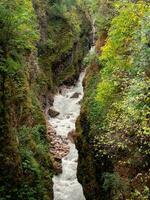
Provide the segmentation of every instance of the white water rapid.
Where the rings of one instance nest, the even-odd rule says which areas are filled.
[[[83,96],[83,91],[82,82],[85,75],[85,71],[81,73],[79,79],[75,86],[71,86],[71,87],[64,86],[59,94],[55,95],[54,100],[53,108],[60,113],[57,117],[53,118],[50,118],[49,122],[56,131],[57,135],[59,135],[67,137],[69,132],[73,130],[75,130],[75,124],[76,120],[80,113],[80,101],[82,100]],[[67,156],[62,159],[62,174],[53,177],[53,181],[54,185],[53,187],[54,195],[54,200],[85,200],[82,187],[78,181],[77,178],[77,170],[78,152],[74,144],[70,142],[69,141],[70,150],[69,154]],[[75,93],[77,98],[72,98]]]

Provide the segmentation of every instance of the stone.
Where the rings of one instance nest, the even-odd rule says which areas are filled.
[[[70,97],[73,98],[78,98],[80,94],[81,95],[82,94],[77,92],[75,93]]]
[[[47,128],[47,137],[48,137],[51,144],[49,151],[51,154],[53,158],[53,166],[56,173],[57,174],[63,173],[62,172],[62,164],[61,162],[63,157],[66,157],[68,154],[70,149],[69,142],[67,138],[60,135],[57,135],[56,132],[53,127],[49,124]]]
[[[47,95],[47,103],[50,105],[48,106],[52,106],[54,102],[54,95],[53,94],[49,92]]]
[[[60,159],[56,159],[53,163],[53,167],[55,171],[56,174],[58,174],[62,173],[62,167],[61,160]]]
[[[48,115],[53,118],[57,117],[60,113],[59,112],[55,110],[50,108],[48,111]]]
[[[75,143],[75,141],[77,137],[76,131],[74,130],[73,130],[69,132],[68,135],[68,139],[73,143]]]

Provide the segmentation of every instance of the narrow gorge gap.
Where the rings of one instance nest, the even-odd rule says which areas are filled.
[[[150,195],[150,93],[150,10],[150,0],[37,0],[12,0],[0,0],[0,7],[0,133],[0,200],[114,200],[150,200]],[[82,84],[84,78],[84,92]],[[91,44],[93,46],[88,54]],[[85,71],[81,71],[84,67]]]
[[[59,88],[58,93],[54,96],[54,100],[53,105],[50,109],[52,114],[48,120],[52,135],[51,135],[53,147],[52,145],[51,153],[55,156],[54,157],[56,165],[56,170],[59,173],[53,177],[53,184],[54,200],[85,200],[82,185],[78,181],[77,176],[78,154],[78,150],[77,150],[74,142],[76,135],[76,128],[75,123],[80,114],[81,104],[84,94],[83,84],[83,80],[86,74],[86,68],[80,72],[79,78],[75,85],[71,86],[64,85]],[[95,35],[96,31],[95,24],[95,20],[92,21],[92,46],[88,53],[91,54],[95,52]]]
[[[77,150],[73,141],[70,137],[73,137],[73,134],[75,134],[75,124],[76,120],[80,113],[80,101],[82,100],[83,96],[83,89],[82,82],[85,75],[85,69],[80,75],[79,79],[75,85],[76,86],[63,86],[63,88],[61,88],[61,92],[55,95],[54,100],[53,109],[59,112],[58,116],[49,119],[49,122],[55,130],[57,135],[54,142],[55,151],[55,157],[60,160],[62,156],[62,173],[53,177],[53,181],[54,185],[53,187],[54,193],[54,200],[70,200],[68,199],[77,200],[83,200],[85,199],[83,193],[82,187],[77,180],[77,168],[78,154]],[[63,155],[63,151],[65,150],[60,148],[70,149],[66,152],[68,153],[64,158]],[[64,143],[65,141],[66,145],[64,147]],[[69,138],[72,140],[70,142]],[[62,145],[59,143],[63,143]]]

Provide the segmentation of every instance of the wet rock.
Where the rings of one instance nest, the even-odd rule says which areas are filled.
[[[55,169],[56,174],[58,174],[62,173],[62,168],[61,159],[56,159],[53,163],[54,171]]]
[[[77,138],[77,134],[75,130],[73,130],[69,132],[68,134],[68,138],[72,143],[76,143],[75,142]]]
[[[82,94],[77,92],[75,93],[70,97],[73,98],[77,98]]]
[[[47,102],[51,107],[53,105],[54,99],[54,95],[53,94],[49,92],[47,95]]]
[[[55,170],[56,174],[62,173],[62,166],[61,161],[63,157],[67,156],[70,150],[69,144],[69,140],[65,137],[63,137],[59,135],[56,134],[56,132],[53,127],[49,124],[47,130],[47,136],[51,144],[51,146],[49,150],[50,152],[53,156],[54,161],[53,162],[53,166]]]
[[[50,108],[48,111],[48,115],[53,118],[54,118],[60,114],[59,112],[55,110]]]
[[[68,115],[67,114],[66,119],[69,119],[71,117]]]
[[[82,103],[82,100],[81,100],[77,103],[80,104]]]
[[[52,135],[56,135],[56,132],[51,125],[48,125],[47,128],[47,133],[50,137]]]

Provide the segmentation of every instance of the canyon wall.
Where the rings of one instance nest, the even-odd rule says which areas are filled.
[[[0,24],[2,24],[2,30],[0,40],[0,45],[2,50],[0,53],[0,62],[2,67],[0,71],[0,130],[1,134],[0,139],[1,152],[0,157],[0,183],[1,199],[53,199],[52,183],[52,179],[54,172],[52,161],[52,157],[49,151],[51,143],[47,133],[47,117],[44,109],[53,103],[53,94],[61,84],[73,84],[78,77],[82,66],[82,60],[89,49],[91,41],[91,26],[83,11],[75,5],[69,8],[64,6],[61,1],[48,1],[44,0],[34,1],[24,1],[20,4],[16,1],[10,2],[3,0],[0,4],[1,13]],[[70,8],[73,12],[73,16],[71,16]],[[10,22],[11,26],[7,29]],[[7,33],[10,28],[10,34]]]
[[[79,152],[78,173],[78,178],[83,187],[85,196],[87,200],[125,200],[123,199],[138,200],[149,199],[150,195],[150,164],[149,159],[150,153],[149,149],[150,133],[150,122],[149,101],[150,103],[149,88],[150,72],[149,67],[150,63],[149,54],[150,49],[149,42],[149,34],[148,21],[150,10],[147,1],[137,2],[139,1],[129,1],[119,5],[115,11],[115,15],[111,21],[109,29],[107,29],[107,36],[104,43],[103,41],[104,37],[100,38],[96,45],[96,53],[86,58],[88,68],[86,77],[84,83],[85,93],[80,116],[77,123],[78,138],[76,144]],[[100,44],[104,44],[103,48]]]

